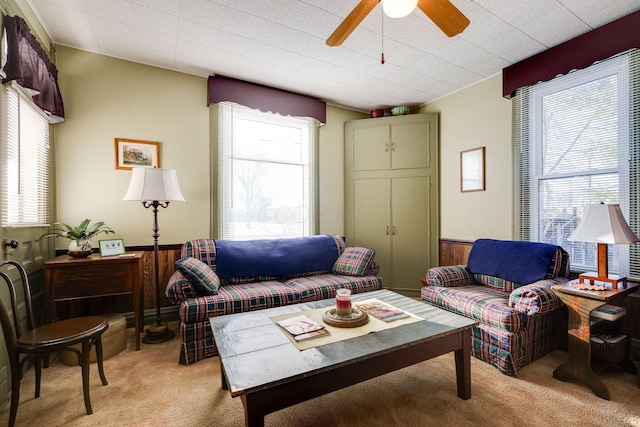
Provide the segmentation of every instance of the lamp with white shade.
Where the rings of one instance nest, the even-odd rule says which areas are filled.
[[[169,329],[168,324],[162,321],[160,312],[161,300],[161,293],[159,275],[159,251],[158,246],[159,230],[157,218],[158,207],[167,208],[170,201],[181,201],[185,200],[179,188],[176,171],[171,169],[151,168],[133,168],[129,186],[123,200],[128,201],[141,201],[144,208],[152,207],[154,219],[153,225],[154,251],[155,280],[156,292],[156,323],[145,330],[146,334],[142,341],[149,344],[165,342],[174,337],[175,333]]]
[[[579,283],[586,281],[608,283],[615,289],[620,281],[626,287],[627,278],[616,275],[609,275],[608,268],[607,244],[632,244],[640,240],[630,228],[624,217],[618,204],[607,204],[601,203],[586,206],[585,214],[577,228],[567,240],[573,241],[592,242],[597,243],[597,250],[598,272],[587,272],[579,275]]]

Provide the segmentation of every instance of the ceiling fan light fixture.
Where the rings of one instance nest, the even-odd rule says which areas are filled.
[[[410,14],[417,6],[418,0],[383,0],[381,1],[384,13],[391,18],[399,18],[404,17]]]

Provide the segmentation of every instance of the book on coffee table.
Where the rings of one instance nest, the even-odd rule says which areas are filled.
[[[385,303],[375,300],[373,301],[369,301],[362,303],[356,305],[359,309],[376,318],[387,322],[408,317],[410,315],[404,311]]]
[[[301,340],[297,337],[304,335],[308,335],[315,332],[324,331],[325,334],[329,332],[325,330],[325,326],[318,323],[305,315],[299,315],[278,321],[277,324],[280,326],[296,338],[296,340]],[[310,338],[323,335],[321,333],[313,335],[307,337]]]

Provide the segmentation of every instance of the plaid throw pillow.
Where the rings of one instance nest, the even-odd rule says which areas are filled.
[[[198,291],[204,295],[217,295],[220,284],[220,279],[210,267],[199,259],[192,257],[185,257],[175,261],[175,266],[193,285],[196,289]]]
[[[363,276],[370,266],[374,259],[375,253],[375,249],[360,247],[347,247],[334,263],[332,271],[336,274],[354,276]]]

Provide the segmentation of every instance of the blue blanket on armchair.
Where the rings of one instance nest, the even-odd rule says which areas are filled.
[[[216,248],[216,268],[218,276],[222,278],[254,276],[269,276],[280,277],[298,273],[320,271],[330,271],[338,257],[338,250],[335,240],[332,236],[325,235],[296,238],[256,240],[245,241],[215,240]]]
[[[509,241],[486,239],[478,239],[474,243],[468,258],[467,270],[475,274],[482,274],[494,276],[520,284],[529,284],[542,279],[546,276],[556,250],[557,246],[543,243],[519,241]]]

